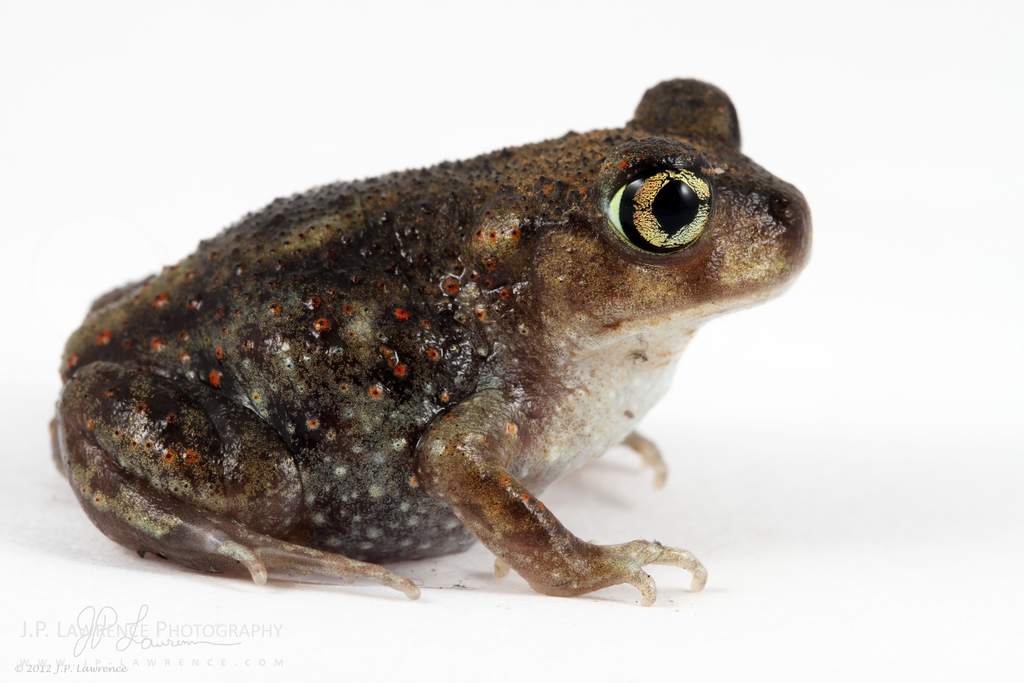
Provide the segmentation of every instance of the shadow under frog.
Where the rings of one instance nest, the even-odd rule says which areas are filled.
[[[568,531],[536,495],[555,479],[622,442],[638,451],[663,480],[665,468],[654,446],[634,433],[635,425],[666,390],[679,355],[698,326],[718,314],[762,301],[782,291],[808,259],[810,216],[801,193],[741,155],[736,111],[723,91],[695,80],[675,80],[651,88],[625,128],[578,134],[428,168],[324,187],[272,203],[213,238],[176,266],[99,298],[65,347],[53,453],[89,517],[106,535],[132,550],[156,553],[189,567],[218,572],[244,565],[261,584],[271,568],[375,580],[417,598],[412,582],[376,564],[458,552],[479,538],[496,556],[499,574],[512,568],[540,592],[570,597],[622,582],[638,587],[645,605],[653,604],[657,588],[642,566],[667,563],[692,571],[694,591],[703,588],[707,572],[690,552],[646,540],[605,546],[584,542]]]

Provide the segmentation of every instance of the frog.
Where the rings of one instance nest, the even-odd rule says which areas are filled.
[[[675,79],[648,89],[627,125],[504,149],[468,160],[319,187],[272,203],[229,227],[178,263],[98,298],[66,344],[61,365],[62,388],[52,424],[53,458],[88,517],[103,534],[143,557],[148,553],[206,572],[245,570],[261,585],[272,570],[376,582],[417,599],[419,587],[383,565],[461,552],[479,540],[495,556],[495,574],[517,573],[542,595],[578,596],[620,583],[635,586],[645,607],[655,603],[658,587],[643,567],[668,564],[690,572],[693,592],[704,588],[708,571],[690,551],[649,540],[601,545],[570,533],[539,497],[555,480],[621,444],[638,452],[662,482],[666,468],[657,448],[635,431],[639,422],[667,390],[682,352],[700,325],[727,312],[763,302],[785,291],[808,260],[811,234],[810,210],[801,192],[742,155],[736,109],[722,89],[693,79]]]

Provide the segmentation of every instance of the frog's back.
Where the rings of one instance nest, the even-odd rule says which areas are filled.
[[[65,374],[98,360],[135,366],[181,382],[181,386],[202,383],[256,413],[282,437],[292,453],[302,477],[306,514],[304,534],[310,544],[360,559],[388,560],[449,552],[472,539],[448,510],[418,492],[413,472],[413,450],[420,432],[436,414],[473,392],[488,347],[478,320],[458,307],[459,292],[471,284],[459,264],[458,235],[437,227],[464,224],[465,198],[452,196],[431,202],[430,172],[412,172],[364,182],[333,185],[275,202],[206,243],[180,263],[147,280],[116,290],[98,300],[81,328],[70,338],[65,355]],[[415,204],[403,203],[405,193],[418,198]],[[396,525],[410,528],[407,536],[395,532]]]

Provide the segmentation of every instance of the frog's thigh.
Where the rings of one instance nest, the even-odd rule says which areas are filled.
[[[62,463],[82,507],[102,533],[134,551],[156,553],[192,568],[218,572],[244,565],[258,583],[264,583],[267,569],[294,569],[349,579],[367,577],[418,598],[419,590],[409,581],[381,567],[278,540],[300,522],[302,487],[293,459],[280,437],[254,414],[198,384],[180,388],[168,380],[132,368],[98,362],[79,371],[64,388],[57,408],[56,433]]]
[[[519,430],[508,430],[507,406],[499,391],[486,390],[463,402],[436,420],[418,446],[416,466],[420,482],[428,494],[451,507],[464,524],[503,562],[495,565],[500,573],[505,563],[526,579],[535,590],[551,595],[568,596],[583,594],[612,585],[628,582],[642,591],[644,606],[654,604],[657,590],[652,579],[641,567],[648,564],[672,564],[693,572],[692,590],[701,590],[706,580],[706,570],[688,551],[666,547],[657,542],[639,541],[611,546],[600,546],[585,542],[568,531],[552,513],[501,465],[513,455],[519,438],[528,437]]]

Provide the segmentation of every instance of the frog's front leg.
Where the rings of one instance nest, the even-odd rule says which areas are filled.
[[[296,465],[282,439],[256,415],[201,384],[179,385],[141,370],[109,363],[98,363],[82,368],[65,386],[58,404],[55,440],[64,469],[84,510],[104,535],[141,554],[149,551],[192,568],[218,572],[244,565],[257,583],[265,583],[268,569],[287,569],[345,578],[367,578],[402,591],[415,600],[420,592],[411,582],[381,567],[284,541],[302,522],[302,488]]]
[[[417,469],[419,481],[429,495],[449,506],[461,520],[500,560],[521,574],[535,590],[550,595],[575,596],[620,583],[629,583],[641,590],[643,606],[653,605],[657,593],[653,579],[641,568],[648,564],[665,564],[683,567],[693,573],[692,590],[701,591],[706,581],[707,571],[690,552],[647,541],[605,546],[584,542],[566,529],[538,498],[509,473],[504,463],[513,462],[533,435],[526,433],[529,425],[520,426],[507,402],[498,390],[485,390],[436,419],[417,447]]]

